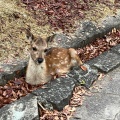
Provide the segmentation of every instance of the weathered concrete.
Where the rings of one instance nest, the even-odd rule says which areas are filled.
[[[118,54],[115,53],[117,52],[111,50],[107,51],[103,53],[97,57],[93,59],[92,59],[86,63],[89,64],[91,67],[96,68],[101,72],[105,72],[106,73],[112,70],[120,65],[120,55]]]
[[[0,120],[30,120],[34,119],[35,120],[39,120],[39,116],[37,102],[37,97],[34,96],[30,94],[31,95],[28,95],[20,99],[15,102],[14,102],[11,104],[5,106],[1,109],[0,110]]]
[[[118,53],[116,54],[120,54],[120,44],[118,44],[118,45],[114,47],[111,49],[112,51]]]
[[[113,52],[109,51],[108,52],[104,52],[104,53],[97,57],[97,61],[95,62],[94,63],[95,68],[96,67],[103,72],[110,72],[108,71],[112,70],[120,65],[120,55],[117,54]]]
[[[69,120],[120,120],[120,67],[117,68],[117,69],[107,74],[102,80],[98,80],[93,86],[90,90],[91,90],[92,94],[92,96],[88,97],[86,97],[84,102],[82,106],[78,107],[75,113],[71,119]]]
[[[0,72],[0,85],[4,85],[8,82],[6,81],[13,80],[16,76],[16,78],[20,77],[25,76],[27,63],[26,61],[18,61],[13,64],[1,64],[0,66],[0,70],[1,68],[2,72]]]
[[[105,29],[106,34],[107,33],[113,29],[113,28],[120,29],[120,14],[119,12],[117,16],[113,15],[115,16],[108,16],[105,18],[104,19],[102,23]]]
[[[97,80],[98,75],[98,71],[95,69],[91,68],[88,64],[85,64],[83,65],[87,67],[87,71],[83,71],[80,67],[74,67],[73,70],[72,69],[68,75],[69,76],[73,78],[74,78],[75,84],[78,85],[76,84],[81,85],[82,85],[88,88],[90,87],[95,80]]]
[[[68,77],[64,78],[60,78],[53,80],[45,85],[43,89],[38,89],[32,93],[38,96],[39,103],[40,101],[44,106],[44,100],[46,100],[45,102],[46,104],[46,101],[51,103],[54,109],[61,110],[62,110],[65,105],[69,104],[69,101],[72,95],[73,90],[75,86],[75,84],[73,80],[73,78]],[[42,101],[41,99],[42,97]]]
[[[96,39],[97,36],[98,38],[98,34],[99,34],[97,29],[95,25],[91,22],[89,21],[87,21],[81,24],[83,25],[79,26],[81,27],[77,29],[75,33],[75,37],[77,37],[72,41],[71,42],[71,46],[76,47],[74,48],[83,47],[91,42]]]

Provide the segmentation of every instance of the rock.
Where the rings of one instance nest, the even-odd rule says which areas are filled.
[[[106,34],[107,33],[109,32],[114,28],[120,29],[120,16],[118,15],[114,16],[109,16],[104,19],[102,23],[105,27]]]
[[[97,79],[98,75],[97,76],[98,72],[98,71],[92,68],[87,64],[84,65],[87,67],[87,71],[83,71],[80,67],[77,67],[73,68],[73,69],[68,75],[68,76],[73,77],[76,84],[80,84],[85,86],[85,87],[89,88],[96,79]]]
[[[22,99],[20,99],[16,101],[11,104],[5,106],[0,109],[0,120],[34,120],[32,119],[37,120],[39,120],[39,116],[37,102],[37,97],[34,96],[30,94],[26,96],[21,98]]]
[[[105,72],[109,72],[109,71],[114,69],[115,68],[120,65],[120,55],[117,54],[111,51],[106,51],[108,52],[105,52],[96,58],[94,62],[93,66],[97,67],[100,71]]]
[[[4,77],[4,72],[0,72],[0,85],[5,85],[7,82]]]
[[[94,86],[90,88],[91,96],[85,96],[85,98],[82,106],[77,107],[77,108],[70,120],[120,120],[120,87],[120,81],[119,83],[120,77],[120,65],[118,68],[110,72],[106,75],[100,80],[96,81],[95,85]]]
[[[118,53],[116,54],[120,54],[120,44],[118,44],[118,45],[114,47],[111,49],[112,51]]]
[[[62,110],[65,105],[69,104],[69,101],[72,95],[73,90],[75,86],[73,79],[69,77],[65,77],[67,78],[58,78],[54,80],[51,81],[44,86],[43,87],[45,88],[41,89],[42,88],[38,89],[31,94],[33,94],[37,95],[39,98],[39,102],[44,105],[44,103],[48,103],[47,102],[52,104],[53,108],[59,110],[59,111]],[[41,99],[42,97],[42,101]]]
[[[71,39],[69,38],[64,34],[60,33],[61,34],[56,34],[52,36],[51,35],[52,39],[49,43],[48,41],[48,46],[51,47],[59,47],[57,46],[62,47],[69,48],[71,43]]]
[[[92,41],[95,40],[97,31],[96,27],[92,22],[88,21],[87,22],[83,22],[80,27],[76,30],[75,35],[76,38],[75,39],[71,41],[71,46],[75,48],[82,47],[83,47],[88,44]]]
[[[22,61],[20,62],[20,61],[13,64],[2,64],[0,65],[0,69],[1,69],[4,71],[0,73],[0,85],[4,85],[8,82],[6,81],[12,80],[16,77],[17,78],[24,76],[25,76],[27,63],[26,61]]]

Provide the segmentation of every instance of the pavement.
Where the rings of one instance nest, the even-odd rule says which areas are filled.
[[[97,80],[90,89],[92,95],[90,96],[86,96],[82,106],[78,107],[77,108],[73,116],[70,120],[120,120],[120,65],[119,67],[108,73],[100,80]]]

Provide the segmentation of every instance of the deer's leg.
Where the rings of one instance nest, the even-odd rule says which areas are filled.
[[[77,54],[78,53],[74,50],[76,49],[70,48],[69,51],[72,59],[75,60],[76,60],[77,63],[81,68],[82,69],[85,71],[88,69],[83,65],[83,63]]]

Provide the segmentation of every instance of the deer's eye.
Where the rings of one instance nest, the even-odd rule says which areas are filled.
[[[37,48],[35,47],[32,48],[33,51],[37,51]]]
[[[47,52],[48,50],[49,49],[45,49],[44,52]]]

